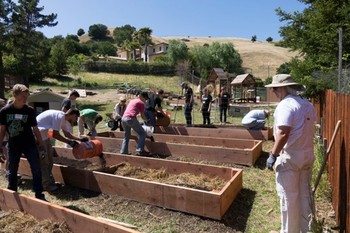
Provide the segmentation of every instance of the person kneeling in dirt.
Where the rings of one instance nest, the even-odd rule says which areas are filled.
[[[114,122],[113,123],[113,127],[110,129],[113,131],[117,129],[119,126],[120,131],[124,131],[123,126],[122,128],[121,120],[124,113],[126,109],[126,100],[125,96],[121,96],[119,99],[119,103],[116,104],[114,108],[113,114],[113,118]]]
[[[47,110],[43,112],[36,117],[38,124],[38,128],[40,132],[44,145],[45,155],[44,153],[40,161],[41,165],[42,181],[44,190],[51,192],[56,190],[61,186],[55,182],[52,175],[53,161],[54,152],[51,141],[48,135],[49,130],[52,130],[53,134],[52,133],[53,138],[65,143],[72,147],[74,147],[79,144],[77,141],[86,141],[90,140],[86,137],[79,138],[71,134],[68,126],[66,125],[70,124],[72,128],[80,115],[79,110],[75,109],[69,109],[65,114],[63,111],[55,110]],[[62,130],[65,137],[60,134],[59,130]]]
[[[78,120],[78,124],[79,130],[78,136],[84,135],[84,129],[88,129],[89,131],[90,132],[86,135],[94,137],[97,135],[96,126],[97,124],[103,120],[102,116],[98,114],[99,113],[92,109],[84,109],[80,111],[80,116]]]
[[[131,129],[133,129],[139,136],[137,144],[136,155],[148,155],[149,153],[144,150],[146,135],[145,131],[137,119],[137,115],[140,114],[143,120],[147,122],[149,119],[144,115],[145,107],[145,103],[148,99],[148,92],[142,92],[137,98],[130,101],[126,109],[121,122],[123,126],[124,130],[124,137],[121,148],[120,153],[123,154],[129,154],[128,147],[129,142],[131,135]]]
[[[269,116],[270,114],[268,110],[252,110],[246,114],[242,120],[242,125],[246,128],[250,130],[259,130],[266,129],[265,124],[266,120]]]

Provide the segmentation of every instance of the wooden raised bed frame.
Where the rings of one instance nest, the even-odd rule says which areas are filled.
[[[262,151],[262,141],[258,140],[253,140],[231,139],[190,136],[156,134],[154,137],[156,142],[152,142],[146,139],[145,148],[153,154],[178,157],[185,157],[200,160],[214,161],[218,162],[239,164],[252,166],[260,156]],[[106,132],[104,133],[98,133],[99,137],[94,138],[101,141],[103,145],[104,151],[115,153],[119,153],[123,138],[123,132]],[[132,152],[136,150],[137,142],[136,144],[137,137],[133,135],[129,143],[129,152]]]
[[[242,127],[232,127],[208,128],[192,127],[188,127],[177,125],[173,126],[156,126],[153,133],[160,134],[186,135],[191,136],[212,137],[231,138],[244,139],[265,140],[269,140],[273,138],[273,130],[270,126],[267,130],[248,130]]]
[[[126,162],[134,166],[139,166],[144,168],[159,169],[164,168],[169,173],[175,174],[188,173],[195,175],[204,174],[211,177],[218,177],[226,181],[226,183],[222,190],[214,191],[206,191],[184,187],[153,182],[94,171],[80,170],[70,167],[62,165],[54,164],[53,173],[55,180],[62,183],[89,190],[113,195],[115,194],[137,201],[166,208],[185,212],[214,219],[220,220],[232,203],[239,192],[242,188],[242,169],[198,164],[166,160],[131,156],[126,156],[110,153],[104,153],[104,157],[107,165],[112,165]],[[73,158],[72,150],[67,148],[56,147],[55,150],[60,157]],[[30,176],[31,174],[28,162],[22,158],[20,164],[19,173]],[[97,156],[88,160],[99,164],[100,160]]]
[[[125,227],[116,225],[93,217],[58,205],[47,202],[42,201],[35,198],[31,197],[6,189],[0,188],[0,206],[1,210],[9,211],[10,210],[17,210],[29,214],[33,216],[38,220],[49,219],[56,222],[65,222],[68,226],[72,232],[81,233],[79,232],[90,233],[102,232],[109,233],[137,233],[139,232]]]

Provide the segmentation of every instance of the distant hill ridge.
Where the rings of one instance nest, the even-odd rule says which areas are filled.
[[[210,44],[216,41],[222,43],[232,43],[236,49],[239,53],[243,62],[242,66],[243,66],[247,73],[251,73],[255,77],[261,78],[263,80],[276,74],[276,69],[282,64],[290,61],[293,57],[298,56],[297,52],[290,51],[290,49],[277,46],[272,43],[260,41],[252,42],[251,40],[247,39],[231,37],[200,37],[178,36],[169,36],[163,37],[152,35],[153,41],[155,43],[159,43],[163,42],[168,43],[169,40],[174,39],[181,40],[185,42],[189,48],[190,48],[196,45]],[[90,39],[87,35],[83,35],[80,39],[82,41],[86,41]],[[109,29],[111,36],[114,29]]]

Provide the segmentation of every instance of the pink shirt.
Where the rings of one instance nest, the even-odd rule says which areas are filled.
[[[140,112],[144,112],[145,110],[145,105],[143,101],[138,98],[137,98],[135,99],[134,99],[129,102],[123,115],[123,119],[125,117],[132,118],[136,118],[136,117]]]

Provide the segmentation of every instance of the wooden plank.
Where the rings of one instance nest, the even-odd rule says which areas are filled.
[[[109,154],[110,157],[119,157],[119,161],[124,160],[130,162],[138,160],[137,164],[131,164],[136,166],[141,163],[146,167],[160,168],[173,167],[167,171],[180,171],[192,173],[194,172],[188,168],[194,168],[195,173],[209,175],[209,176],[222,174],[221,178],[228,182],[223,189],[219,191],[205,191],[184,187],[153,182],[137,179],[103,173],[94,171],[79,170],[74,168],[55,164],[53,170],[53,174],[56,181],[77,187],[107,194],[116,194],[137,201],[162,207],[185,212],[205,217],[216,219],[220,220],[233,201],[242,187],[242,170],[240,169],[222,167],[197,164],[192,164],[180,162],[130,156],[125,156],[114,154]],[[20,163],[19,174],[31,175],[29,164],[23,157]],[[57,152],[60,157],[62,152],[63,156],[72,158],[73,156],[68,154],[71,149],[66,148],[62,148],[62,150],[58,149]],[[222,198],[223,195],[225,202],[221,204]],[[209,174],[204,173],[210,170]],[[234,189],[230,186],[236,186]],[[152,162],[158,161],[157,164]],[[133,160],[128,159],[133,157]]]
[[[169,143],[165,142],[156,142],[146,141],[145,148],[149,151],[154,154],[169,156],[180,157],[186,157],[195,159],[200,160],[215,161],[219,162],[241,164],[250,166],[254,164],[256,160],[260,155],[262,150],[262,141],[256,141],[256,144],[251,148],[243,148],[239,149],[233,148],[228,148],[213,146],[196,145],[186,144]],[[95,137],[102,142],[103,146],[103,150],[107,152],[119,153],[122,143],[123,139],[115,138]],[[137,145],[136,141],[130,139],[129,146],[129,152],[136,151]]]
[[[248,130],[242,127],[236,127],[214,128],[204,128],[196,127],[174,126],[156,126],[153,133],[160,134],[165,134],[184,135],[193,136],[212,137],[231,138],[244,139],[267,140],[272,139],[273,133],[271,126],[266,130]]]
[[[183,144],[190,144],[208,146],[212,146],[230,148],[250,148],[259,143],[260,140],[242,139],[225,138],[213,137],[188,136],[179,135],[163,134],[154,134],[154,138],[156,142],[178,143]],[[96,135],[99,137],[122,138],[124,138],[124,132],[114,131],[108,132],[101,132]],[[136,140],[137,136],[132,135],[132,139]]]
[[[110,233],[137,233],[138,231],[126,228],[126,227],[113,224],[106,221],[100,220],[92,216],[87,215],[58,205],[46,202],[6,189],[0,188],[0,205],[1,209],[6,211],[11,210],[18,210],[29,214],[33,216],[38,220],[49,219],[55,222],[65,222],[68,226],[72,232],[80,233],[78,232],[91,233],[101,232]]]

